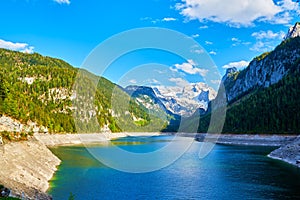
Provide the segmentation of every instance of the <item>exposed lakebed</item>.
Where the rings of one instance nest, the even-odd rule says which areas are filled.
[[[299,169],[279,161],[273,160],[267,157],[270,152],[276,148],[272,147],[242,146],[234,146],[216,145],[212,152],[204,159],[199,159],[198,155],[201,143],[195,141],[182,157],[169,166],[154,172],[146,173],[139,173],[135,174],[123,172],[107,167],[92,156],[87,149],[100,150],[104,149],[109,150],[113,146],[105,144],[97,144],[89,145],[87,148],[81,145],[73,146],[61,146],[51,148],[52,152],[58,156],[62,161],[61,165],[53,178],[50,182],[51,187],[48,192],[52,195],[54,200],[59,199],[68,199],[71,192],[75,195],[75,199],[164,199],[258,199],[284,199],[289,198],[293,199],[300,198],[300,173]],[[130,137],[114,140],[112,143],[124,150],[137,153],[137,152],[144,153],[151,152],[159,149],[170,143],[174,137],[170,136],[158,136],[156,137]],[[181,142],[179,138],[173,142]],[[126,157],[121,160],[126,163]]]

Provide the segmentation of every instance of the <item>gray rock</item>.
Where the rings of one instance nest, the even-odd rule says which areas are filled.
[[[35,133],[41,132],[44,133],[48,133],[48,128],[46,127],[41,126],[41,127],[37,125],[38,124],[30,121],[26,124],[23,124],[20,122],[11,118],[12,117],[4,116],[4,115],[0,117],[0,133],[1,131],[16,132],[29,132],[33,131]]]
[[[298,37],[300,36],[300,24],[298,21],[294,26],[290,27],[290,28],[286,36],[285,35],[285,39],[293,38]]]
[[[280,147],[280,148],[275,150],[269,154],[269,157],[276,159],[281,160],[296,166],[300,167],[300,137],[299,135],[296,139],[289,143]]]
[[[269,53],[266,53],[252,60],[248,67],[243,70],[244,71],[238,72],[235,68],[227,69],[226,75],[224,76],[222,80],[226,88],[227,99],[229,102],[241,96],[254,89],[268,87],[279,82],[285,75],[289,73],[290,67],[293,64],[300,58],[300,48],[295,46],[296,47],[284,48],[277,48],[273,51]],[[300,23],[297,23],[289,32],[286,38],[292,38],[300,36]]]

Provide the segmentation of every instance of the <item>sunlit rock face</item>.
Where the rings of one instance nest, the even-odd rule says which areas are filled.
[[[157,86],[152,88],[143,86],[129,86],[125,89],[127,93],[134,96],[139,103],[143,104],[146,108],[150,109],[155,110],[161,109],[167,113],[170,114],[170,113],[182,116],[188,116],[193,114],[196,110],[200,108],[206,111],[208,108],[209,101],[213,100],[217,94],[215,90],[204,83],[191,83],[193,84],[188,84],[183,87],[175,86]]]
[[[285,35],[285,39],[288,39],[298,37],[300,36],[300,22],[297,22],[294,26],[290,27],[290,28],[286,36]]]
[[[194,83],[187,85],[183,87],[175,86],[159,86],[154,88],[154,92],[167,109],[176,114],[183,116],[188,116],[194,113],[197,109],[202,108],[203,110],[207,110],[209,101],[215,99],[217,93],[214,89],[210,87],[207,84],[199,82],[201,83]]]
[[[300,47],[299,49],[300,39],[300,23],[296,23],[296,26],[291,27],[284,41],[279,45],[271,52],[267,52],[253,59],[250,63],[248,67],[241,71],[237,71],[235,68],[229,69],[225,75],[222,80],[224,84],[226,89],[227,99],[229,102],[242,96],[250,92],[255,89],[260,88],[267,87],[280,81],[284,76],[290,72],[300,58]]]

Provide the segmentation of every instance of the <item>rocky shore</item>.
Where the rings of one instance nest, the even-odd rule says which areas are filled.
[[[300,136],[295,136],[273,135],[256,135],[252,136],[246,135],[224,135],[219,138],[217,143],[222,144],[236,145],[269,146],[279,147],[279,148],[275,150],[268,155],[268,157],[282,161],[290,164],[300,168]]]
[[[242,135],[228,134],[217,135],[211,134],[197,134],[195,137],[196,140],[200,142],[205,141],[212,141],[218,144],[227,145],[231,145],[254,146],[267,146],[280,147],[271,153],[267,156],[274,159],[280,160],[300,168],[300,136],[275,135],[254,135],[240,134]]]
[[[34,137],[28,141],[20,142],[14,142],[3,145],[0,145],[0,154],[1,158],[0,171],[0,184],[4,185],[10,189],[13,196],[25,199],[43,199],[47,200],[52,198],[46,193],[49,186],[48,181],[51,179],[61,161],[48,149],[49,146],[68,145],[90,143],[105,143],[113,139],[129,136],[153,136],[161,134],[159,133],[106,133],[102,134],[56,134],[52,135],[46,134],[34,134]],[[236,145],[275,146],[280,148],[270,153],[269,157],[282,160],[296,166],[300,167],[300,136],[268,135],[236,135],[226,134],[216,138],[216,135],[196,134],[183,134],[178,135],[185,137],[194,137],[199,141],[213,141],[217,139],[217,144]]]
[[[104,133],[98,134],[100,133],[86,134],[51,134],[53,135],[47,134],[34,134],[34,138],[40,142],[47,146],[71,145],[78,144],[100,143],[105,143],[111,140],[124,137],[133,136],[156,136],[161,134],[159,133],[128,133],[124,132],[122,133]]]
[[[218,139],[217,143],[219,144],[236,145],[241,145],[246,146],[244,145],[257,146],[270,146],[279,147],[283,145],[285,145],[293,141],[298,137],[296,136],[276,135],[250,135],[244,134],[240,135],[228,134],[224,134],[226,135],[221,135]]]
[[[19,142],[13,142],[6,144],[0,144],[0,155],[1,159],[0,164],[0,184],[10,189],[11,193],[11,196],[23,199],[32,199],[47,200],[52,198],[46,193],[49,187],[49,181],[54,174],[61,161],[48,149],[49,146],[68,145],[92,143],[103,143],[113,139],[129,136],[146,136],[159,135],[159,133],[115,133],[111,134],[107,133],[101,134],[52,134],[54,135],[46,134],[34,134],[34,136],[27,141]]]
[[[298,136],[295,140],[290,143],[287,144],[282,146],[278,149],[275,150],[268,155],[270,157],[274,159],[282,160],[283,161],[298,167],[300,168],[300,136]]]
[[[0,184],[3,185],[11,190],[11,196],[18,197],[24,199],[39,199],[46,200],[51,198],[46,192],[49,186],[48,182],[52,177],[57,168],[61,161],[43,144],[37,141],[31,140],[33,141],[16,142],[8,143],[10,144],[1,145],[0,153],[1,157],[0,172]]]

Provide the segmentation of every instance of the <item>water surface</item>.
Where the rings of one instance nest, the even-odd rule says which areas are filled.
[[[213,151],[204,159],[200,160],[198,154],[201,143],[194,142],[190,149],[178,160],[170,166],[154,172],[138,174],[134,174],[117,171],[106,166],[101,163],[88,153],[85,147],[81,146],[69,146],[52,148],[52,150],[62,161],[61,165],[50,183],[51,187],[48,192],[52,195],[54,200],[61,200],[68,199],[71,192],[75,195],[75,200],[126,199],[220,199],[300,199],[300,171],[297,169],[284,163],[270,159],[266,155],[271,152],[274,148],[270,147],[253,147],[216,145]],[[114,144],[126,150],[134,152],[149,152],[161,148],[173,139],[171,136],[161,136],[157,137],[144,137],[136,138],[132,137],[115,140]],[[110,148],[110,146],[102,145],[95,145],[90,148]],[[122,161],[126,162],[126,157]]]

